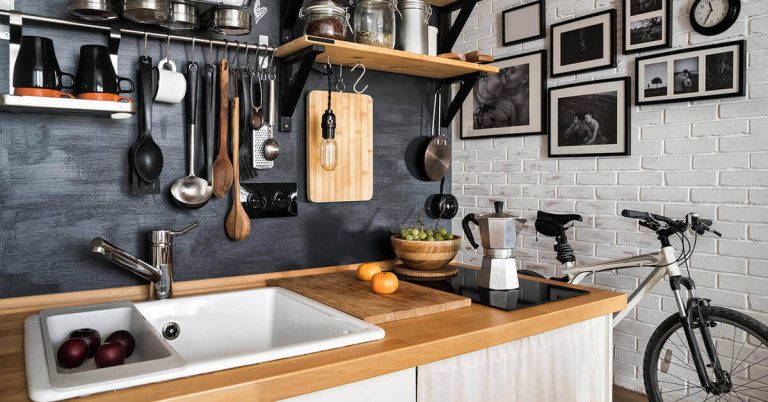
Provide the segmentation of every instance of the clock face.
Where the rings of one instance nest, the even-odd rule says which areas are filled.
[[[702,0],[696,5],[694,12],[695,20],[701,27],[713,27],[725,20],[728,15],[730,7],[730,0]]]

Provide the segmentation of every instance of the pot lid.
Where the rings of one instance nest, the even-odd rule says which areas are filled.
[[[517,218],[517,216],[503,212],[504,202],[502,201],[494,201],[494,212],[480,216],[478,219],[513,219]]]

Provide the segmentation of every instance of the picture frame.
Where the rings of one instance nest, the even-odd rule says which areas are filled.
[[[556,77],[617,67],[616,34],[616,9],[611,9],[551,25],[550,30],[550,48],[551,76]]]
[[[636,105],[669,103],[696,100],[743,96],[745,92],[746,82],[746,41],[740,40],[683,49],[640,57],[635,60],[636,81]]]
[[[548,157],[570,157],[630,155],[631,151],[630,105],[631,101],[631,81],[629,77],[622,77],[576,83],[549,89],[548,106],[550,113],[548,129]]]
[[[543,38],[546,36],[546,25],[545,0],[537,0],[502,11],[502,42],[503,46],[510,46],[532,40]],[[534,19],[538,19],[538,23],[529,23]]]
[[[622,50],[624,54],[634,53],[672,47],[672,0],[624,0],[622,9],[623,31],[623,41]]]
[[[510,136],[543,134],[546,126],[546,105],[547,55],[545,49],[503,58],[489,64],[500,68],[500,73],[480,77],[462,105],[460,127],[460,136],[461,140]]]

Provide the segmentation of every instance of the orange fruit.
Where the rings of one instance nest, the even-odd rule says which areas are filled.
[[[376,274],[381,272],[381,269],[379,265],[375,263],[364,263],[359,265],[356,272],[356,276],[358,280],[363,281],[370,281],[372,277]]]
[[[374,275],[373,276],[370,282],[372,291],[375,293],[385,295],[394,293],[397,290],[399,283],[397,276],[391,272],[381,272]]]

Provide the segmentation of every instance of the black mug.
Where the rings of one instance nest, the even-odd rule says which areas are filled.
[[[74,81],[74,75],[61,71],[56,57],[53,42],[50,38],[31,36],[22,36],[19,51],[14,65],[13,84],[14,88],[32,88],[59,91],[63,88],[68,89],[72,89],[73,83],[68,84],[64,84],[62,78],[65,76]]]
[[[80,54],[75,83],[75,92],[78,98],[85,99],[110,100],[118,101],[131,99],[117,96],[122,93],[130,93],[134,91],[134,84],[132,80],[117,75],[111,61],[108,48],[101,45],[83,45],[80,49]],[[128,87],[124,89],[120,83],[129,83]]]

